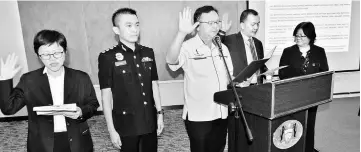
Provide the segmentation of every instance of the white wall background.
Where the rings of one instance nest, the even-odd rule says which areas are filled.
[[[0,22],[1,20],[0,29],[0,59],[1,57],[4,61],[5,60],[7,55],[13,53],[15,53],[19,58],[19,66],[22,66],[22,69],[20,73],[14,79],[14,84],[15,86],[18,82],[21,74],[27,72],[28,70],[27,62],[23,38],[23,34],[21,28],[20,18],[18,9],[18,5],[16,1],[0,1]],[[23,115],[27,115],[27,112],[25,108],[21,109],[16,115],[23,116]],[[4,116],[0,111],[0,117],[4,117]]]

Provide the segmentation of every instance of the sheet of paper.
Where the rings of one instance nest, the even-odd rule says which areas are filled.
[[[76,104],[74,103],[70,104],[57,105],[49,106],[43,106],[33,107],[33,111],[42,112],[49,112],[64,111],[76,111]]]
[[[278,70],[282,69],[286,67],[288,67],[288,65],[283,66],[279,67],[278,67],[267,71],[259,75],[271,75],[269,74],[273,75],[274,72]]]
[[[268,54],[263,57],[265,58],[271,58],[277,47],[276,45]]]
[[[68,111],[36,111],[37,115],[62,115],[62,112],[70,112]]]

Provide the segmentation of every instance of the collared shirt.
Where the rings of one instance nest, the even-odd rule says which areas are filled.
[[[48,70],[45,66],[43,73],[43,74],[47,74],[50,88],[52,98],[53,102],[53,105],[63,105],[64,103],[64,76],[65,70],[63,66],[61,69],[61,73],[59,76],[55,77],[54,77],[49,74],[48,75]],[[65,116],[61,115],[55,115],[53,116],[54,120],[54,132],[62,132],[67,131],[66,124]]]
[[[241,30],[241,35],[242,35],[245,46],[245,48],[247,60],[248,66],[253,60],[254,62],[253,57],[251,52],[250,45],[252,45],[253,45],[256,52],[256,56],[257,55],[257,51],[252,37],[251,37],[246,36]],[[257,76],[256,78],[255,74],[250,78],[252,78],[251,83],[257,83]],[[249,41],[250,37],[252,39],[252,44]]]
[[[111,88],[113,99],[113,122],[116,129],[121,136],[134,135],[139,135],[153,132],[156,128],[156,112],[152,89],[152,81],[158,80],[158,77],[155,59],[153,49],[140,45],[136,43],[134,51],[123,44],[120,41],[119,44],[101,53],[98,58],[99,66],[99,71],[98,75],[99,79],[100,89]]]
[[[178,64],[173,65],[169,64],[170,69],[174,71],[180,68],[184,69],[184,83],[185,103],[183,111],[183,119],[186,119],[188,113],[188,120],[193,121],[211,121],[220,118],[225,119],[228,115],[227,106],[218,104],[212,99],[215,92],[226,90],[229,82],[227,72],[223,60],[217,47],[213,43],[211,48],[204,44],[199,35],[197,35],[183,43],[178,58]],[[222,43],[222,48],[225,59],[231,75],[233,74],[233,67],[228,48]]]

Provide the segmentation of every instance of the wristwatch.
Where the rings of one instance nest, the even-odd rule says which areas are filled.
[[[164,110],[162,109],[159,111],[157,111],[157,114],[161,114],[164,115]]]

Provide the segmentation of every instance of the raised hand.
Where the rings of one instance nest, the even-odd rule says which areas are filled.
[[[6,59],[5,64],[2,58],[0,60],[0,80],[6,80],[11,79],[20,71],[21,67],[22,66],[17,66],[18,58],[19,57],[14,54],[16,53],[11,53],[13,54],[8,55]]]
[[[230,28],[232,24],[232,21],[228,21],[228,13],[226,13],[222,15],[221,30],[225,32],[227,32]]]
[[[186,34],[189,34],[198,26],[199,22],[197,22],[193,24],[192,23],[192,16],[191,9],[188,7],[187,7],[183,9],[183,12],[179,12],[179,32]]]

